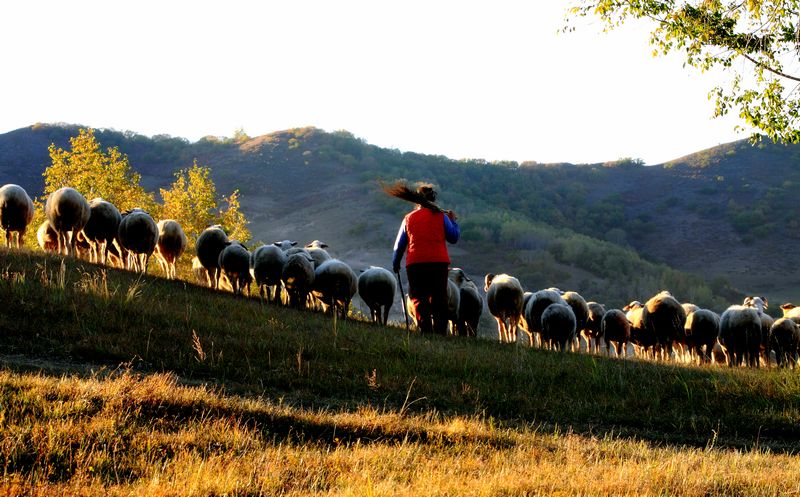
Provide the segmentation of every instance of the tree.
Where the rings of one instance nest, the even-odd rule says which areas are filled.
[[[163,219],[174,219],[178,221],[188,237],[195,238],[209,225],[214,224],[216,207],[216,187],[210,176],[210,168],[198,166],[196,159],[191,168],[181,170],[175,173],[176,180],[172,184],[170,190],[160,189],[160,193],[163,201],[162,214]]]
[[[160,189],[160,193],[163,200],[162,219],[175,219],[180,223],[187,236],[194,239],[209,225],[218,224],[222,225],[229,237],[244,242],[248,241],[252,236],[246,226],[248,222],[240,211],[240,207],[237,190],[227,197],[222,197],[221,201],[227,204],[227,209],[220,210],[216,192],[216,187],[210,175],[211,171],[208,167],[200,166],[195,159],[192,167],[178,171],[175,175],[176,179],[172,184],[170,190]]]
[[[683,53],[687,64],[702,70],[721,68],[734,74],[727,87],[719,86],[711,90],[709,97],[715,99],[714,117],[723,116],[736,109],[743,121],[777,142],[800,143],[800,93],[796,91],[800,83],[800,72],[796,63],[800,49],[800,7],[796,1],[784,0],[697,0],[691,1],[661,0],[576,0],[568,15],[573,18],[598,16],[610,30],[632,19],[646,19],[654,23],[650,41],[655,54]],[[753,139],[757,141],[760,137],[754,134]]]
[[[221,199],[226,203],[227,207],[219,212],[219,222],[226,230],[226,232],[230,238],[238,240],[241,242],[246,242],[251,239],[251,234],[247,226],[248,222],[243,214],[240,210],[239,193],[238,188],[228,196]]]
[[[246,133],[242,127],[235,129],[233,138],[233,142],[237,144],[241,144],[250,140],[250,136]]]
[[[70,138],[70,151],[62,149],[52,144],[48,148],[52,164],[43,173],[45,180],[45,195],[65,186],[75,188],[88,199],[100,197],[112,203],[123,212],[136,206],[152,212],[157,206],[152,195],[146,192],[140,185],[141,176],[132,170],[127,157],[115,147],[102,151],[92,129],[80,129],[78,136]]]

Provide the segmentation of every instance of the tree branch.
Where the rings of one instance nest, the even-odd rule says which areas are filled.
[[[743,57],[751,62],[755,65],[764,69],[774,74],[779,76],[793,81],[800,82],[800,77],[790,75],[783,72],[775,69],[755,59],[749,55],[743,52],[739,52]]]

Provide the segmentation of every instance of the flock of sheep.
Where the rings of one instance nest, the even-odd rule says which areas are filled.
[[[554,288],[526,293],[517,279],[507,274],[487,274],[484,289],[486,306],[497,322],[500,342],[517,342],[518,329],[524,331],[529,345],[567,351],[583,345],[588,351],[627,356],[634,350],[645,356],[669,359],[680,353],[702,363],[727,361],[732,367],[743,363],[754,367],[774,361],[779,365],[796,365],[800,354],[800,308],[788,303],[781,306],[784,316],[776,320],[765,313],[767,298],[747,297],[742,305],[731,306],[721,314],[678,301],[665,290],[643,304],[635,300],[622,309],[606,309],[602,304],[587,301],[576,292],[563,292]],[[392,271],[373,266],[357,275],[349,265],[331,256],[317,239],[303,248],[288,240],[260,246],[251,252],[238,241],[230,240],[220,226],[210,226],[198,236],[192,267],[198,282],[241,295],[254,282],[262,299],[299,308],[318,307],[346,319],[353,298],[357,292],[368,307],[373,320],[386,326],[398,284]],[[48,195],[45,207],[46,219],[38,229],[37,238],[41,249],[69,256],[82,256],[93,262],[144,272],[153,253],[168,279],[176,278],[175,263],[187,248],[187,238],[177,220],[156,221],[146,212],[136,208],[122,214],[114,205],[99,198],[88,201],[77,191],[66,186]],[[485,298],[462,269],[450,269],[448,284],[448,317],[453,335],[476,336]],[[6,245],[19,247],[35,212],[31,199],[21,187],[9,184],[0,188],[0,226],[6,231]]]
[[[393,274],[382,268],[371,267],[357,276],[350,266],[328,254],[324,243],[316,241],[303,248],[288,240],[256,248],[252,253],[238,241],[229,239],[220,226],[211,226],[201,233],[196,242],[196,256],[192,262],[194,274],[198,281],[215,289],[226,289],[236,294],[249,293],[250,283],[255,282],[262,298],[296,307],[319,306],[346,318],[353,298],[357,290],[370,309],[375,320],[386,325],[390,308],[395,296],[395,282]],[[37,230],[38,243],[43,250],[69,256],[85,257],[88,261],[145,273],[150,258],[155,255],[168,280],[176,277],[176,262],[186,249],[188,240],[180,224],[170,219],[156,222],[148,213],[138,208],[122,213],[111,203],[99,198],[89,201],[76,189],[65,187],[51,193],[46,200],[45,209],[46,219]],[[6,231],[6,246],[20,247],[34,214],[34,205],[26,191],[18,185],[9,184],[0,188],[0,226]]]
[[[788,303],[782,305],[783,317],[776,320],[764,312],[767,307],[767,298],[748,295],[742,305],[732,305],[720,315],[708,309],[702,309],[692,303],[681,303],[666,290],[658,293],[644,303],[635,300],[621,309],[608,309],[596,302],[588,302],[576,292],[563,292],[554,288],[525,293],[518,279],[506,274],[496,275],[488,274],[485,287],[488,308],[497,321],[499,341],[516,342],[519,328],[526,334],[529,344],[566,351],[583,342],[589,351],[626,356],[637,350],[644,356],[669,360],[678,356],[705,363],[726,362],[731,366],[744,364],[755,367],[775,361],[779,366],[795,366],[800,358],[800,308]]]

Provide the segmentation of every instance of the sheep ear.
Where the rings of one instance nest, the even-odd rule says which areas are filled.
[[[290,246],[296,246],[298,242],[294,241],[293,240],[290,244],[292,245]]]
[[[762,299],[764,303],[764,307],[765,309],[768,308],[768,302],[767,297],[763,296],[760,298]]]
[[[330,246],[329,245],[324,243],[323,242],[320,246],[321,248],[326,249]]]

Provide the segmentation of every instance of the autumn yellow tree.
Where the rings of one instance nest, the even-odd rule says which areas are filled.
[[[141,176],[131,168],[127,155],[121,153],[116,146],[109,148],[104,152],[96,139],[92,129],[80,129],[78,136],[70,138],[70,150],[62,149],[51,144],[49,150],[51,164],[43,173],[45,180],[45,196],[62,187],[69,186],[79,191],[89,200],[100,197],[112,203],[123,211],[139,206],[153,214],[157,207],[153,195],[145,191],[140,184]]]
[[[219,224],[226,228],[226,232],[230,238],[245,242],[251,238],[251,234],[247,226],[248,222],[243,214],[240,210],[239,193],[238,189],[222,199],[227,206],[219,211]]]
[[[244,242],[250,239],[251,235],[247,227],[248,222],[240,210],[238,189],[225,198],[217,199],[216,187],[210,175],[210,168],[198,165],[196,159],[191,167],[179,171],[175,174],[176,178],[169,190],[161,189],[160,193],[163,200],[162,219],[175,219],[181,224],[187,236],[194,239],[208,226],[214,224],[221,224],[229,237]],[[226,203],[226,208],[220,209],[220,201]]]

